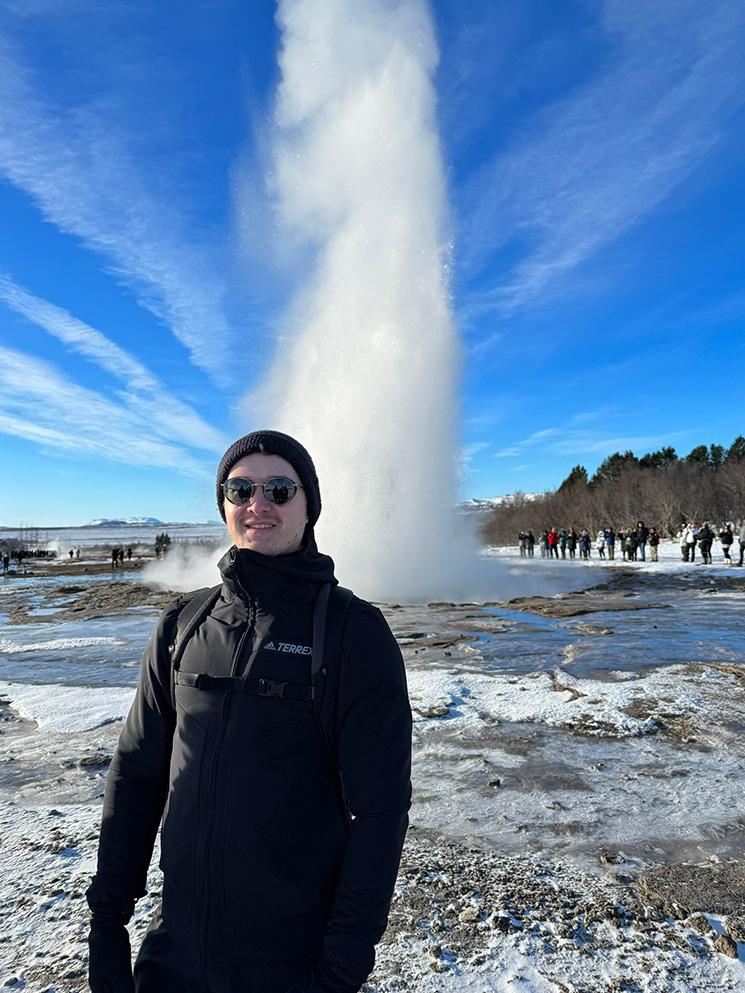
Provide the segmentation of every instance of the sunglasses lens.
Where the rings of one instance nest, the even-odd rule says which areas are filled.
[[[275,477],[268,480],[264,485],[264,492],[267,499],[276,505],[280,506],[289,502],[294,496],[297,490],[297,486],[291,479],[283,477]]]
[[[235,477],[228,480],[224,485],[224,494],[226,499],[230,502],[236,505],[242,505],[250,501],[253,491],[254,485],[250,480],[239,477]]]

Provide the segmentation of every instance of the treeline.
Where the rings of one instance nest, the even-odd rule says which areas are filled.
[[[745,437],[739,435],[728,448],[716,444],[696,446],[687,456],[679,457],[673,447],[666,447],[638,458],[630,451],[614,453],[604,460],[591,478],[583,465],[576,465],[557,489],[537,496],[518,493],[490,512],[483,528],[484,539],[490,544],[516,544],[518,531],[531,529],[537,536],[544,528],[563,527],[587,528],[592,534],[609,525],[616,528],[633,526],[639,520],[656,527],[661,535],[673,537],[684,522],[733,522],[745,518]]]

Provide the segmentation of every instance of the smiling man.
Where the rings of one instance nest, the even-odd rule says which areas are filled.
[[[401,653],[380,611],[337,586],[331,559],[317,551],[313,529],[322,507],[314,464],[303,446],[283,433],[260,430],[238,440],[225,453],[217,472],[217,503],[234,544],[220,562],[221,585],[176,599],[163,613],[143,659],[138,690],[111,765],[104,803],[97,872],[87,894],[92,913],[89,986],[99,993],[356,993],[374,967],[374,946],[384,931],[407,823],[410,800],[411,717]],[[132,972],[127,924],[144,887],[160,819],[163,901],[143,940]]]

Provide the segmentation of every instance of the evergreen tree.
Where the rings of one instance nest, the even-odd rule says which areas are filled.
[[[639,465],[644,468],[658,469],[675,463],[679,460],[675,450],[672,446],[667,446],[646,455],[639,459]]]
[[[712,443],[709,448],[709,462],[714,468],[718,468],[725,460],[725,450],[722,445],[714,444]]]
[[[571,470],[569,474],[559,487],[559,491],[562,491],[577,484],[588,485],[588,474],[585,467],[578,464]]]
[[[709,460],[709,451],[706,445],[702,445],[696,446],[686,457],[686,461],[693,464],[708,464]]]
[[[604,460],[598,468],[591,480],[591,485],[596,485],[617,480],[626,469],[638,465],[638,461],[632,451],[628,450],[622,454],[618,452],[614,453]]]
[[[738,462],[745,459],[745,437],[739,435],[733,442],[727,451],[726,458],[726,462]]]

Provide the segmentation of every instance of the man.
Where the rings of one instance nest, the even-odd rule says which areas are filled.
[[[411,721],[402,656],[380,611],[356,597],[348,601],[339,657],[323,656],[323,667],[316,672],[317,598],[335,582],[332,559],[317,551],[313,528],[322,508],[318,480],[310,455],[296,440],[278,432],[261,430],[237,440],[224,455],[217,472],[217,503],[234,544],[220,562],[222,581],[204,618],[181,642],[177,619],[187,596],[165,609],[144,657],[137,694],[112,761],[104,803],[97,873],[87,895],[91,909],[90,986],[95,993],[356,993],[373,968],[374,947],[384,930],[409,817]],[[154,840],[165,807],[160,847],[164,881],[162,906],[149,926],[132,973],[126,924],[144,888]],[[332,762],[312,693],[311,660],[317,677],[334,683]]]

